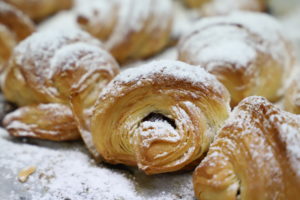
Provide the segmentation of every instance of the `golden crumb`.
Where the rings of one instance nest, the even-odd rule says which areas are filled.
[[[28,179],[28,177],[36,171],[36,167],[34,166],[30,166],[32,167],[28,167],[21,170],[18,175],[18,180],[22,183],[26,182]]]

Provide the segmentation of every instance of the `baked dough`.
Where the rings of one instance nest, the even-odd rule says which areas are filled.
[[[229,105],[229,94],[225,87],[212,76],[204,70],[178,61],[157,61],[124,71],[113,79],[103,91],[95,106],[91,124],[91,131],[96,148],[105,161],[115,164],[120,163],[132,166],[137,166],[147,174],[155,174],[180,170],[192,166],[205,154],[217,131],[227,117],[230,110]]]
[[[6,2],[16,7],[22,11],[26,14],[32,19],[36,21],[39,21],[58,11],[71,8],[73,5],[73,0],[3,0]]]
[[[4,72],[4,77],[2,85],[2,89],[6,99],[19,105],[21,108],[7,115],[4,120],[4,125],[11,135],[23,137],[30,137],[60,141],[76,139],[80,137],[78,129],[89,122],[90,118],[90,110],[103,87],[119,72],[119,68],[115,60],[102,48],[102,44],[97,40],[85,32],[78,30],[68,30],[68,32],[56,30],[37,32],[26,39],[16,47],[7,67]],[[72,101],[79,103],[82,109],[79,114],[74,120],[72,108]]]
[[[103,41],[106,47],[119,62],[123,63],[129,60],[145,58],[159,52],[168,44],[171,32],[173,19],[172,4],[171,0],[108,0],[95,0],[83,5],[79,8],[77,21],[82,28]]]
[[[193,29],[182,38],[178,46],[178,59],[194,65],[198,65],[203,67],[209,72],[215,75],[227,88],[231,92],[232,106],[237,105],[240,101],[246,97],[254,95],[263,96],[272,101],[277,101],[283,94],[282,88],[286,79],[290,76],[295,62],[294,52],[290,41],[286,38],[281,26],[275,19],[265,14],[245,12],[237,12],[225,17],[213,17],[201,20],[197,23]]]
[[[284,103],[284,109],[288,111],[296,114],[300,114],[300,78],[299,80],[300,75],[300,71],[298,71],[292,80],[290,84],[289,82],[287,89],[285,90]],[[297,66],[298,68],[300,67],[298,66]]]
[[[256,199],[265,200],[273,199],[280,200],[289,200],[298,199],[300,194],[300,156],[299,152],[300,142],[300,117],[290,113],[281,110],[261,97],[249,97],[241,102],[234,110],[214,141],[210,147],[207,156],[196,169],[194,173],[193,180],[196,197],[202,200],[230,200],[234,199],[247,200],[252,200]]]
[[[20,11],[6,3],[0,1],[0,57],[0,72],[1,70],[2,72],[4,63],[8,60],[11,55],[13,49],[16,44],[31,34],[35,29],[33,22],[25,15]]]
[[[203,16],[207,16],[224,15],[229,14],[234,11],[240,10],[249,11],[264,11],[266,8],[266,0],[184,0],[188,7],[194,8],[198,9],[200,14]]]

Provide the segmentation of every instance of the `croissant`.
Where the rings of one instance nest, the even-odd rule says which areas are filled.
[[[299,70],[296,74],[295,78],[293,78],[291,83],[289,84],[284,97],[284,109],[288,111],[296,114],[300,114],[300,82],[299,78],[300,72]]]
[[[193,8],[198,8],[201,15],[206,16],[225,15],[237,10],[254,11],[264,11],[266,8],[266,1],[264,0],[184,0],[187,6]]]
[[[35,29],[33,22],[25,15],[15,8],[3,2],[0,2],[0,58],[0,71],[2,71],[3,65],[9,58],[15,45],[20,41],[22,40],[31,34]]]
[[[129,60],[145,58],[150,56],[162,50],[168,44],[171,32],[173,19],[172,8],[172,2],[169,0],[160,1],[162,0],[112,0],[110,1],[102,0],[91,1],[91,3],[83,4],[79,10],[77,19],[78,23],[82,28],[101,40],[103,40],[106,47],[119,62],[123,63]]]
[[[236,107],[212,144],[205,158],[196,169],[193,176],[194,187],[197,198],[202,200],[261,199],[266,199],[287,200],[298,199],[300,192],[300,156],[299,152],[300,142],[300,117],[290,113],[285,112],[277,108],[263,97],[249,97],[243,101]]]
[[[137,166],[147,174],[155,174],[180,170],[193,165],[207,150],[216,132],[228,115],[230,98],[227,89],[211,75],[202,69],[177,61],[156,61],[139,67],[126,70],[114,78],[102,92],[95,106],[91,122],[91,129],[94,145],[105,161],[114,164],[119,163],[132,166]]]
[[[199,65],[205,68],[209,72],[215,75],[227,88],[231,95],[232,101],[232,105],[237,105],[240,101],[246,97],[254,95],[263,96],[272,101],[277,101],[282,95],[282,89],[284,81],[290,74],[294,66],[295,60],[293,49],[289,40],[285,37],[281,27],[273,18],[264,14],[245,12],[238,12],[225,17],[214,17],[202,20],[196,25],[194,29],[185,35],[181,40],[178,46],[178,59],[194,65]]]
[[[1,0],[12,5],[16,7],[22,11],[26,14],[32,19],[36,21],[39,21],[52,14],[53,14],[58,11],[71,8],[73,5],[73,0]]]
[[[79,130],[89,123],[91,106],[95,103],[98,94],[109,81],[118,73],[119,69],[116,62],[102,47],[101,43],[88,34],[79,30],[68,30],[68,32],[53,30],[54,31],[37,32],[26,39],[16,47],[5,71],[2,85],[2,89],[6,99],[17,104],[22,107],[7,115],[4,120],[4,126],[12,136],[32,137],[57,141],[79,139]],[[80,103],[82,110],[76,112],[72,110],[73,102]]]

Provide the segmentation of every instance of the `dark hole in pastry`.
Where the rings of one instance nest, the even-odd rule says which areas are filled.
[[[240,187],[239,187],[236,194],[236,199],[239,200],[241,199],[241,195],[240,197],[241,194],[241,190]]]
[[[147,121],[155,122],[156,121],[163,121],[169,123],[175,130],[176,128],[175,120],[171,119],[160,113],[156,113],[152,112],[146,116],[142,121],[142,122]]]

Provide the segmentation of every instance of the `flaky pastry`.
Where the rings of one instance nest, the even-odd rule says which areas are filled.
[[[284,109],[288,111],[296,114],[300,114],[300,71],[298,71],[292,80],[289,84],[285,92],[284,101]]]
[[[3,92],[7,100],[17,104],[22,107],[7,115],[4,120],[4,125],[10,134],[16,136],[22,136],[53,140],[59,141],[64,140],[78,139],[80,137],[78,129],[89,123],[90,117],[90,110],[103,87],[118,73],[119,69],[115,60],[103,49],[100,42],[88,34],[79,30],[70,30],[67,32],[56,30],[51,31],[38,32],[23,41],[16,47],[7,67],[4,72],[4,77],[2,85]],[[79,112],[77,106],[74,115],[79,114],[74,118],[72,109],[73,103],[81,107]]]
[[[216,132],[227,117],[229,112],[229,94],[225,87],[212,76],[204,70],[178,61],[157,61],[124,71],[113,79],[103,91],[95,106],[91,123],[91,130],[94,144],[99,153],[107,162],[115,164],[120,163],[138,167],[148,174],[155,174],[180,170],[191,166],[204,155],[213,139]]]
[[[11,55],[12,52],[15,45],[19,42],[24,39],[32,33],[35,29],[33,22],[25,15],[20,11],[6,3],[0,1],[0,57],[0,72],[1,70],[2,72],[4,63],[8,60]]]
[[[246,97],[254,95],[263,96],[267,98],[271,101],[275,101],[279,99],[283,93],[282,89],[284,81],[290,74],[294,66],[295,59],[293,49],[291,44],[285,36],[279,23],[271,17],[265,14],[245,12],[238,12],[225,17],[213,17],[201,20],[191,31],[182,38],[178,46],[178,59],[194,65],[199,65],[203,67],[209,72],[215,75],[227,88],[231,92],[232,106],[237,104]]]
[[[210,147],[207,155],[194,172],[193,180],[196,197],[200,200],[230,200],[234,199],[247,200],[291,200],[298,199],[300,194],[300,155],[299,151],[300,145],[300,117],[296,115],[283,111],[268,102],[265,98],[259,97],[249,97],[244,100],[236,107]]]
[[[169,0],[117,0],[99,0],[86,3],[79,9],[77,21],[82,28],[103,41],[106,47],[119,62],[123,62],[134,59],[138,59],[148,57],[160,51],[168,44],[173,21],[172,6],[172,2]]]
[[[37,21],[41,20],[50,15],[53,14],[58,11],[71,8],[73,5],[73,0],[1,0],[8,3],[16,7],[22,11],[26,14],[32,19],[36,21]]]
[[[205,16],[209,16],[222,15],[228,14],[234,11],[240,10],[249,11],[264,11],[266,8],[266,0],[184,0],[185,2],[189,7],[198,9],[201,15]]]

